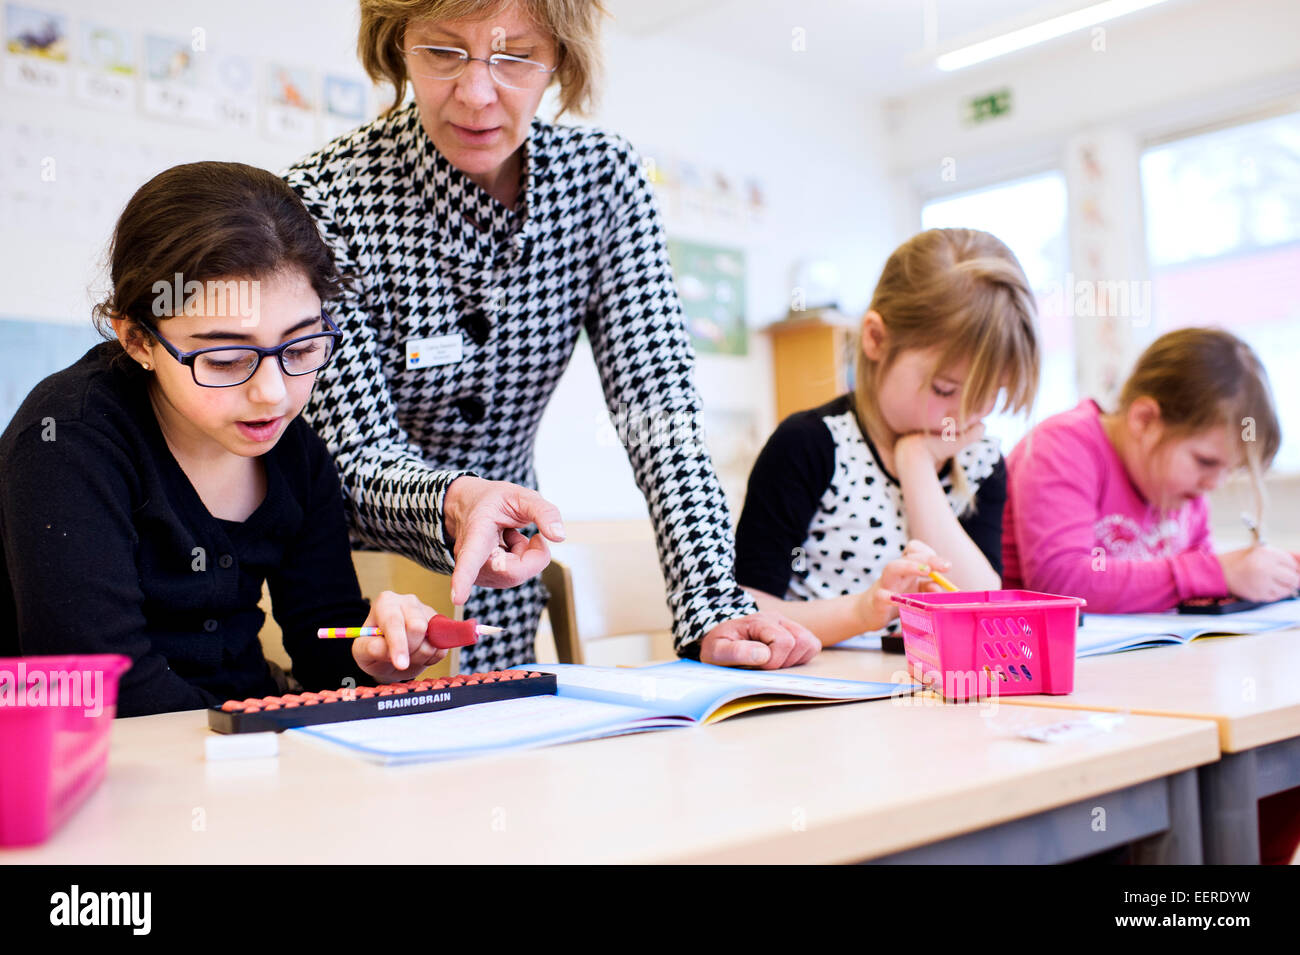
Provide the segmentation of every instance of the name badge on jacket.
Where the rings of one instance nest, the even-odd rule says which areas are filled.
[[[406,341],[406,368],[411,369],[427,368],[456,363],[462,360],[462,336],[457,333],[421,339],[411,339]]]

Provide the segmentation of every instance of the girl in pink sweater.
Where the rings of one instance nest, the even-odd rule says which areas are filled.
[[[1265,372],[1253,351],[1235,336],[1218,329],[1188,328],[1162,335],[1144,352],[1123,389],[1117,411],[1105,414],[1092,399],[1040,423],[1009,455],[1003,540],[1004,586],[1085,597],[1090,611],[1115,613],[1169,610],[1185,599],[1233,594],[1250,600],[1271,601],[1293,594],[1300,585],[1300,568],[1294,555],[1262,544],[1229,552],[1215,552],[1210,539],[1206,495],[1239,467],[1249,470],[1260,503],[1262,474],[1277,453],[1280,431]]]

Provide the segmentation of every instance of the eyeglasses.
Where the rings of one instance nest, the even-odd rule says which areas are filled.
[[[329,331],[294,338],[270,349],[257,346],[217,346],[183,353],[143,320],[138,323],[155,337],[166,351],[179,362],[190,367],[195,383],[203,387],[221,388],[241,385],[253,377],[264,358],[275,356],[286,376],[300,376],[319,371],[332,360],[343,334],[323,310],[320,316]]]
[[[440,80],[451,80],[460,76],[472,61],[486,62],[491,78],[498,84],[511,89],[532,90],[545,86],[556,69],[533,60],[498,53],[485,58],[471,57],[465,49],[451,47],[420,45],[404,49],[413,74]]]

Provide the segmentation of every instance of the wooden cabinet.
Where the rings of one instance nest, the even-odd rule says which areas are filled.
[[[819,310],[794,314],[767,327],[764,332],[770,336],[775,389],[776,418],[778,422],[794,412],[818,406],[853,388],[858,328],[858,323],[842,313],[831,310]]]

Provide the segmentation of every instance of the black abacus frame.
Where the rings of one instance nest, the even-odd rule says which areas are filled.
[[[554,695],[557,691],[556,674],[541,673],[523,678],[387,694],[329,702],[251,713],[223,710],[220,706],[208,708],[208,722],[211,729],[224,734],[273,731],[278,732],[297,727],[370,718],[430,712],[472,704],[541,695]]]

